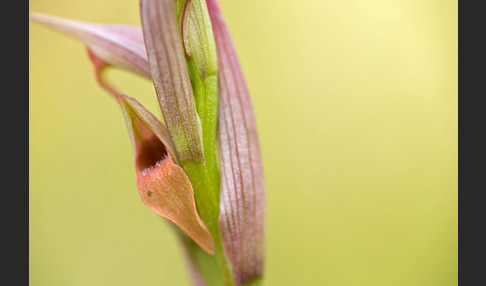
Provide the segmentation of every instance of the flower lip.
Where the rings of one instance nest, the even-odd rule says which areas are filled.
[[[215,243],[213,238],[206,226],[199,216],[195,205],[193,188],[189,179],[183,169],[174,163],[169,153],[165,159],[156,163],[151,167],[137,173],[137,184],[141,198],[144,204],[155,213],[168,219],[175,224],[198,244],[203,249],[210,254],[214,254],[215,248]]]
[[[184,170],[174,162],[174,149],[166,127],[136,100],[123,94],[116,97],[121,107],[135,152],[136,174],[137,185],[141,198],[145,205],[155,213],[168,219],[174,223],[196,242],[199,246],[210,254],[214,254],[215,243],[206,226],[199,216],[196,208],[192,184]]]

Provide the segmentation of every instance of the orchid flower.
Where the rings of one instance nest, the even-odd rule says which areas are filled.
[[[264,181],[256,126],[249,95],[228,30],[216,0],[163,0],[140,0],[141,28],[132,26],[81,22],[40,14],[32,14],[31,19],[81,41],[85,45],[94,68],[96,79],[100,86],[112,95],[121,108],[134,150],[137,187],[143,203],[156,214],[169,220],[176,226],[175,231],[185,250],[195,285],[258,285],[262,282],[264,258]],[[104,77],[107,66],[121,68],[152,80],[163,117],[161,121],[134,98],[123,94]]]

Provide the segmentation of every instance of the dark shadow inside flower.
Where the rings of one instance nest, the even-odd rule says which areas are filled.
[[[137,147],[137,152],[136,165],[139,172],[152,167],[167,157],[167,151],[161,141],[154,135],[150,139],[139,143],[141,145]]]
[[[136,168],[137,172],[143,172],[148,169],[150,169],[163,160],[167,157],[168,153],[167,149],[158,137],[138,118],[133,118],[133,129],[135,137],[136,151]]]

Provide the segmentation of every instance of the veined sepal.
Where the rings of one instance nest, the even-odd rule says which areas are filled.
[[[231,38],[216,0],[208,0],[207,2],[215,39],[219,65],[218,76],[219,90],[218,133],[221,180],[221,189],[219,222],[222,240],[226,254],[231,263],[235,285],[256,285],[261,283],[264,267],[264,220],[265,198],[263,173],[256,124],[250,98]]]
[[[142,27],[152,79],[164,119],[177,152],[181,161],[204,163],[204,159],[201,124],[196,110],[196,106],[192,88],[184,57],[184,52],[175,14],[176,10],[174,0],[140,0]]]

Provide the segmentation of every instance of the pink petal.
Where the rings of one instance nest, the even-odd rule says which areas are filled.
[[[207,3],[212,23],[218,56],[219,72],[219,148],[220,154],[221,184],[220,213],[219,220],[222,237],[226,253],[232,264],[233,274],[237,285],[247,283],[259,278],[263,275],[264,253],[264,209],[265,201],[263,173],[255,120],[248,91],[237,58],[230,36],[219,7],[215,0],[208,0]]]
[[[84,43],[94,55],[110,65],[123,68],[149,78],[150,72],[142,32],[139,27],[124,25],[101,24],[70,20],[42,14],[31,14],[30,18],[35,21],[42,23],[58,31],[66,34]]]

